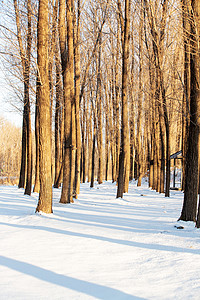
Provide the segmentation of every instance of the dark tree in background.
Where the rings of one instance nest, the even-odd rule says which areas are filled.
[[[200,80],[199,71],[199,50],[200,8],[200,4],[198,0],[191,0],[191,6],[190,26],[191,30],[190,39],[190,47],[191,51],[190,58],[190,75],[191,79],[190,84],[190,123],[188,139],[187,144],[188,146],[186,154],[185,179],[184,201],[181,215],[179,220],[188,221],[192,221],[196,222],[197,206],[198,189],[199,181],[199,138],[200,118],[199,120],[200,112],[200,93],[199,84]],[[199,228],[200,222],[200,216],[198,213],[198,218],[197,225]],[[190,6],[188,6],[188,11],[190,8]]]

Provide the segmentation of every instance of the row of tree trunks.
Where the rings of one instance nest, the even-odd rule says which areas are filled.
[[[153,0],[144,0],[140,2],[139,39],[139,49],[134,49],[133,36],[130,44],[130,0],[125,1],[123,14],[120,0],[118,0],[118,11],[116,34],[109,39],[112,50],[111,67],[104,58],[103,45],[108,42],[104,38],[103,28],[106,12],[102,11],[100,23],[94,21],[94,45],[92,50],[88,52],[88,58],[80,87],[81,74],[80,63],[80,0],[75,5],[73,0],[59,0],[59,25],[57,29],[57,20],[58,0],[56,0],[53,9],[53,19],[49,18],[49,11],[42,0],[39,4],[38,27],[38,63],[36,109],[36,147],[37,151],[35,184],[34,191],[40,191],[38,211],[43,207],[42,200],[47,192],[45,185],[49,187],[49,179],[52,175],[52,167],[48,178],[38,181],[39,176],[43,176],[45,163],[49,169],[49,162],[45,161],[44,150],[49,151],[52,147],[52,139],[44,141],[44,132],[51,137],[53,97],[53,70],[55,62],[56,75],[55,138],[55,170],[54,187],[58,187],[63,182],[60,202],[65,203],[73,202],[73,197],[78,197],[81,179],[84,183],[88,178],[93,188],[96,175],[99,183],[109,178],[109,162],[112,157],[112,180],[118,182],[117,197],[123,197],[123,193],[128,191],[129,180],[136,178],[140,187],[142,177],[149,167],[150,178],[149,182],[150,186],[160,192],[164,192],[165,185],[165,196],[169,197],[170,177],[170,116],[167,95],[167,78],[163,67],[164,63],[165,36],[168,4],[167,0],[162,1],[158,17],[155,13]],[[198,88],[195,84],[199,80],[197,68],[199,62],[198,57],[198,13],[199,7],[196,0],[191,0],[192,11],[188,22],[188,1],[182,0],[183,8],[183,17],[185,56],[183,111],[185,116],[189,116],[188,107],[191,107],[190,114],[190,128],[188,132],[187,119],[183,118],[183,152],[186,157],[186,163],[184,163],[185,179],[191,176],[188,161],[199,155],[197,138],[199,134],[198,130]],[[14,0],[18,39],[23,69],[24,83],[24,109],[22,145],[23,155],[20,182],[19,186],[26,187],[25,193],[31,194],[32,165],[29,85],[31,38],[31,24],[30,1],[27,1],[28,31],[25,51],[22,46],[20,29],[19,8]],[[193,169],[193,185],[185,181],[185,195],[184,206],[188,203],[187,196],[190,200],[189,190],[196,195],[199,181],[194,181],[199,171],[197,166]],[[146,44],[149,68],[149,96],[145,93],[144,72],[144,39]],[[193,221],[196,217],[197,202],[193,201],[192,215]],[[103,157],[103,140],[104,134],[103,114],[105,118],[105,157]],[[52,20],[52,38],[46,41],[49,35],[50,20]],[[105,82],[101,79],[104,65],[110,66],[105,69]],[[91,61],[96,72],[94,75],[90,68]],[[42,68],[46,67],[48,63],[47,75]],[[147,16],[149,29],[145,29]],[[44,22],[44,32],[41,32],[42,22]],[[137,76],[138,88],[134,87]],[[49,89],[45,86],[44,81],[49,83]],[[191,139],[196,141],[195,146],[191,144]],[[147,35],[150,39],[150,43],[146,43]],[[49,109],[45,119],[43,115],[47,112],[47,105]],[[45,129],[49,121],[50,130]],[[129,50],[132,54],[132,61],[129,57]],[[57,31],[59,31],[59,47],[58,42]],[[53,199],[49,192],[48,199]],[[121,27],[121,44],[120,41],[120,25]],[[120,63],[120,52],[123,58]],[[80,110],[83,114],[80,121]],[[138,60],[134,61],[138,52]],[[63,82],[61,84],[61,68]],[[164,186],[165,171],[166,169],[166,178]],[[44,10],[43,17],[40,10]],[[188,32],[190,31],[190,42]],[[196,159],[195,164],[199,165]]]
[[[162,66],[164,52],[164,36],[166,25],[167,0],[163,1],[162,9],[161,24],[159,33],[156,26],[157,22],[156,18],[152,10],[152,5],[151,1],[144,0],[147,15],[152,37],[153,59],[154,64],[155,68],[155,84],[156,82],[155,91],[155,116],[153,128],[153,146],[154,150],[153,155],[153,178],[154,178],[152,187],[160,192],[164,190],[163,189],[164,160],[164,158],[166,162],[165,191],[165,196],[169,198],[170,182],[170,128],[169,119],[166,102],[166,95],[164,79],[163,73]],[[157,126],[162,119],[164,119],[165,129],[165,136],[162,127]],[[161,137],[159,140],[159,132]],[[166,156],[164,157],[164,152]]]

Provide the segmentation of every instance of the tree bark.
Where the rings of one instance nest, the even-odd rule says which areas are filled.
[[[141,134],[142,134],[142,95],[143,95],[142,88],[142,70],[143,66],[142,57],[143,48],[142,44],[143,42],[142,38],[143,30],[143,9],[144,9],[143,5],[143,1],[141,1],[140,6],[140,15],[139,34],[139,82],[138,101],[138,109],[137,128],[137,145],[138,149],[137,154],[137,159],[138,169],[137,167],[138,173],[138,181],[137,186],[141,186],[142,176],[142,143],[141,138],[142,138]]]
[[[121,135],[121,144],[120,161],[118,181],[117,198],[122,197],[124,192],[126,193],[128,192],[129,180],[130,158],[130,147],[129,134],[128,111],[127,86],[128,82],[128,72],[129,50],[129,36],[130,14],[130,0],[125,0],[125,13],[124,30],[122,42],[122,71],[122,112]]]
[[[39,200],[37,205],[36,212],[52,213],[52,187],[51,164],[51,131],[50,108],[50,104],[48,68],[48,16],[49,18],[48,9],[49,1],[44,0],[40,0],[39,3],[38,21],[37,34],[37,48],[38,80],[38,108],[39,130],[39,153],[40,187]]]
[[[59,26],[60,47],[62,67],[63,77],[64,99],[64,151],[63,174],[63,182],[60,203],[68,203],[73,202],[73,195],[72,191],[73,187],[73,171],[74,166],[72,165],[74,154],[75,149],[72,143],[72,134],[74,134],[74,130],[72,126],[72,116],[74,117],[74,114],[72,115],[74,109],[74,70],[73,63],[74,59],[73,38],[73,19],[72,4],[71,0],[67,0],[65,4],[65,0],[60,0]],[[67,23],[67,29],[66,26],[66,21]]]
[[[39,128],[38,111],[38,91],[36,91],[36,98],[35,115],[35,137],[36,151],[36,155],[35,172],[35,180],[33,192],[39,193],[40,189],[39,169]],[[38,82],[38,79],[37,80]]]
[[[102,124],[102,94],[101,87],[102,89],[101,76],[101,47],[102,39],[100,34],[98,49],[98,56],[97,67],[98,71],[97,76],[97,90],[96,94],[97,102],[97,109],[98,129],[97,136],[98,154],[99,158],[98,169],[98,184],[102,184],[103,182],[103,143]]]
[[[184,190],[185,182],[186,155],[187,149],[187,143],[189,131],[189,122],[190,116],[189,112],[190,108],[190,39],[189,35],[190,31],[190,4],[191,0],[182,0],[182,7],[183,29],[184,51],[184,88],[183,95],[182,116],[182,155],[183,159],[182,172],[182,190]]]
[[[21,22],[19,8],[16,0],[13,0],[14,5],[16,22],[17,30],[17,36],[19,47],[20,57],[22,66],[22,70],[24,83],[24,106],[23,113],[22,136],[22,147],[21,164],[19,184],[18,187],[21,188],[25,188],[25,194],[31,195],[32,183],[32,140],[31,127],[30,104],[29,95],[30,73],[30,65],[31,45],[32,41],[31,30],[32,25],[31,24],[31,1],[29,0],[27,2],[27,32],[26,43],[27,47],[24,49],[21,30]]]
[[[80,18],[81,0],[78,0],[76,27],[75,28],[75,46],[74,50],[75,70],[75,102],[76,116],[75,114],[76,122],[76,149],[77,147],[76,154],[75,175],[75,198],[78,198],[78,194],[80,193],[80,173],[81,153],[81,138],[80,117]]]
[[[55,117],[55,168],[54,187],[58,189],[60,184],[58,179],[62,162],[62,142],[61,138],[62,114],[62,104],[61,100],[62,94],[61,96],[62,91],[61,82],[61,73],[60,62],[58,56],[59,54],[58,47],[56,44],[55,54],[56,74],[56,98]]]
[[[190,41],[191,45],[190,66],[191,81],[190,82],[190,124],[188,140],[188,147],[186,155],[185,185],[184,198],[183,206],[181,215],[179,220],[188,221],[196,221],[198,188],[199,180],[199,130],[200,122],[199,118],[200,112],[200,97],[199,82],[200,78],[199,71],[199,61],[200,63],[199,54],[199,44],[200,22],[200,3],[196,0],[191,1],[192,6],[191,21],[191,32]],[[198,213],[197,228],[199,225],[199,215]]]
[[[93,106],[93,116],[94,120],[93,135],[93,139],[92,154],[92,165],[91,180],[90,187],[92,188],[94,187],[94,183],[95,169],[95,159],[96,143],[96,129],[97,125],[96,116],[95,108]]]

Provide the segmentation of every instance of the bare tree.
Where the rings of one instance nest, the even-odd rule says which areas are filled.
[[[32,38],[31,31],[31,18],[32,20],[31,11],[31,0],[26,1],[27,7],[27,24],[26,49],[23,44],[23,40],[21,30],[21,20],[19,8],[17,1],[13,0],[14,4],[15,13],[17,30],[17,35],[19,47],[21,61],[23,73],[24,87],[24,106],[23,115],[22,138],[22,147],[21,166],[19,184],[19,188],[25,188],[25,194],[31,195],[32,183],[32,141],[31,126],[30,103],[29,89],[30,81],[30,67],[31,45]]]
[[[38,75],[37,89],[38,105],[39,134],[39,163],[40,185],[39,201],[36,210],[38,212],[52,213],[52,187],[51,164],[51,130],[50,107],[49,82],[48,65],[48,33],[49,1],[43,0],[39,0],[38,24],[37,31],[37,53]]]
[[[199,133],[200,119],[199,121],[200,109],[200,97],[199,82],[200,78],[199,71],[199,44],[200,22],[200,8],[199,1],[193,0],[191,2],[192,7],[190,19],[191,32],[190,39],[191,50],[190,59],[190,74],[191,78],[190,85],[190,123],[188,139],[187,144],[188,146],[186,154],[185,186],[184,193],[184,201],[182,210],[180,220],[189,221],[196,221],[197,206],[197,202],[199,179],[199,137],[200,137]],[[199,213],[198,214],[197,226],[199,227],[200,222]]]
[[[125,18],[123,23],[122,16],[121,14],[122,45],[122,108],[121,139],[121,147],[120,151],[119,170],[118,181],[117,198],[122,197],[124,192],[128,192],[129,180],[130,158],[130,147],[129,134],[128,111],[128,100],[127,96],[128,74],[129,48],[129,38],[130,16],[130,0],[125,0]],[[120,12],[121,3],[118,0],[118,6]]]
[[[74,88],[74,57],[73,34],[73,6],[71,0],[64,1],[66,0],[60,0],[59,25],[60,48],[61,56],[62,67],[63,77],[64,99],[64,154],[63,177],[63,181],[62,192],[60,202],[63,203],[68,203],[73,202],[73,196],[72,191],[73,187],[74,177],[75,147],[74,143],[75,129],[74,125],[75,115]]]

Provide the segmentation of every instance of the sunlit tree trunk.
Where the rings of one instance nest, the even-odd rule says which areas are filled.
[[[40,189],[39,171],[39,128],[38,111],[38,91],[37,90],[36,93],[36,98],[35,115],[35,142],[36,154],[35,171],[35,179],[33,192],[35,192],[39,193]],[[37,86],[37,89],[38,90],[38,84]]]
[[[38,96],[38,109],[39,131],[39,161],[40,183],[40,188],[39,199],[38,204],[36,210],[37,212],[52,213],[52,187],[51,164],[51,131],[50,108],[50,104],[48,68],[48,16],[49,2],[45,0],[40,0],[39,3],[38,21],[37,34],[37,53],[38,75],[38,90],[37,88]]]
[[[78,0],[77,15],[76,26],[74,30],[74,34],[75,44],[74,48],[75,72],[75,106],[76,112],[75,110],[76,116],[75,114],[76,122],[76,149],[77,147],[76,154],[75,175],[75,198],[77,198],[80,191],[80,173],[81,153],[81,138],[80,117],[80,18],[81,0]]]
[[[55,54],[56,74],[56,97],[55,116],[55,170],[54,183],[54,187],[58,188],[60,184],[58,180],[61,166],[62,158],[62,143],[61,139],[62,113],[62,103],[61,98],[62,100],[61,92],[62,94],[61,77],[61,70],[60,66],[59,55],[58,47],[56,44],[55,49]]]
[[[182,10],[183,26],[183,30],[184,52],[184,85],[182,113],[182,154],[183,158],[182,177],[182,190],[184,190],[185,182],[185,178],[186,158],[185,160],[187,149],[187,142],[189,131],[189,122],[190,114],[189,116],[190,104],[190,35],[189,37],[190,29],[190,9],[191,3],[190,5],[191,0],[182,0]]]
[[[73,145],[75,132],[74,123],[75,110],[74,95],[74,69],[73,65],[74,59],[73,36],[73,17],[72,4],[71,0],[63,1],[65,0],[60,0],[59,27],[60,47],[61,57],[63,76],[64,100],[64,151],[63,174],[63,182],[60,203],[68,203],[73,202],[73,192],[74,172],[75,150],[74,143]]]
[[[122,197],[124,192],[128,192],[129,180],[130,158],[130,148],[129,133],[128,110],[127,83],[128,85],[128,72],[129,50],[129,36],[130,14],[130,0],[125,0],[125,12],[124,29],[124,33],[123,31],[124,36],[122,42],[122,112],[121,135],[121,148],[120,153],[119,170],[118,181],[117,198]]]
[[[93,107],[93,117],[94,121],[93,134],[93,139],[92,154],[92,165],[91,180],[90,187],[93,188],[94,186],[95,169],[95,158],[96,142],[96,130],[97,126],[96,115],[95,109]]]
[[[143,175],[142,172],[142,143],[141,139],[142,137],[142,98],[143,94],[142,89],[142,72],[143,64],[142,60],[143,48],[143,38],[142,40],[143,32],[143,1],[141,1],[140,6],[141,4],[140,11],[140,15],[139,34],[139,83],[138,102],[138,108],[137,127],[137,145],[138,149],[137,153],[138,175],[138,181],[137,186],[141,186],[142,176]]]
[[[114,175],[113,181],[118,181],[119,169],[119,164],[120,146],[120,102],[119,104],[120,99],[120,95],[119,78],[119,61],[120,35],[119,21],[118,19],[117,36],[117,41],[116,58],[115,77],[115,86],[116,96],[115,94],[116,99],[116,103],[115,107],[116,111],[116,157],[115,162],[116,160],[116,164],[115,177]]]
[[[97,63],[98,67],[97,66],[98,71],[97,76],[97,96],[96,94],[97,100],[97,112],[98,126],[97,141],[99,158],[98,171],[98,182],[99,184],[103,183],[103,146],[102,119],[102,94],[101,87],[102,89],[101,74],[101,50],[102,44],[101,46],[102,40],[100,35],[98,51],[98,59]]]

